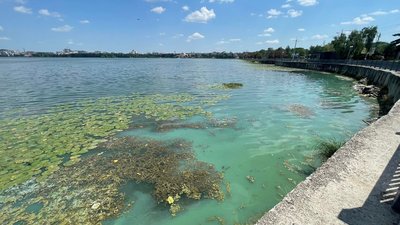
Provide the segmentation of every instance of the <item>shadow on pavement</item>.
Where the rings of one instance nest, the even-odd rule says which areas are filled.
[[[385,191],[390,188],[395,189],[400,186],[400,181],[393,181],[395,173],[400,162],[400,144],[397,149],[391,158],[388,164],[375,185],[362,207],[356,208],[347,209],[343,209],[340,213],[338,217],[340,220],[350,225],[387,225],[398,224],[400,218],[400,214],[395,213],[391,208],[393,201],[394,200],[390,200],[395,197],[394,195],[384,196],[389,193],[394,193]]]

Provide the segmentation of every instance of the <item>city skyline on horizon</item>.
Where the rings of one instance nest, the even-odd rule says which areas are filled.
[[[341,32],[348,33],[353,30],[369,26],[377,26],[381,36],[380,40],[388,42],[394,40],[393,33],[400,33],[400,2],[393,0],[376,1],[370,0],[356,0],[350,1],[338,0],[333,3],[325,0],[281,0],[273,2],[234,0],[198,0],[194,1],[150,0],[123,1],[118,3],[111,3],[107,1],[85,2],[58,0],[0,0],[0,49],[55,52],[66,48],[76,50],[118,52],[128,52],[135,50],[141,53],[154,52],[166,53],[171,52],[236,52],[255,51],[260,49],[284,47],[289,46],[293,48],[297,39],[297,47],[307,48],[312,45],[321,45],[329,42]]]

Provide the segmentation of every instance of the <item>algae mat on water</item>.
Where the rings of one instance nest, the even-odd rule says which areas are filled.
[[[119,215],[135,203],[125,203],[124,194],[119,191],[121,185],[131,181],[149,184],[153,187],[153,197],[165,206],[169,205],[171,214],[175,215],[181,208],[179,202],[181,197],[198,200],[204,198],[223,200],[224,194],[220,188],[222,180],[222,174],[216,171],[212,165],[196,160],[191,149],[191,144],[183,140],[158,141],[150,139],[126,137],[107,141],[96,148],[96,153],[82,158],[82,162],[69,167],[64,167],[50,175],[44,182],[38,183],[32,180],[3,192],[0,196],[0,224],[7,224],[21,223],[26,224],[38,223],[45,224],[99,224],[105,219]]]
[[[92,149],[96,148],[97,145],[118,132],[128,128],[134,118],[143,116],[158,121],[166,121],[176,119],[181,120],[195,116],[211,117],[211,113],[207,112],[204,107],[229,97],[225,95],[211,95],[200,99],[187,94],[163,95],[148,95],[144,96],[136,94],[131,96],[121,97],[109,97],[61,105],[50,110],[43,115],[0,120],[0,191],[22,183],[34,177],[41,181],[56,171],[62,166],[70,166],[80,161],[80,156]]]

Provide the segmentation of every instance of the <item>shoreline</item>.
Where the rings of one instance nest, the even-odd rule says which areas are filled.
[[[391,203],[381,203],[381,197],[388,185],[397,166],[400,156],[400,135],[398,135],[400,124],[400,102],[399,97],[393,95],[400,86],[391,86],[392,90],[389,91],[387,86],[389,78],[373,80],[373,84],[381,88],[377,99],[379,104],[380,112],[378,120],[370,124],[365,128],[358,132],[326,162],[284,197],[284,199],[270,210],[258,221],[255,225],[280,224],[381,224],[391,224],[400,222],[400,215],[391,210]],[[310,68],[303,64],[300,68],[328,72],[334,75],[345,76],[357,80],[368,77],[368,71],[365,76],[359,71],[354,74],[347,74],[348,69],[343,70],[330,68],[326,71],[322,68],[316,67]],[[391,73],[395,80],[400,78],[396,74],[389,71],[383,71],[383,73]],[[295,63],[287,67],[297,67]],[[373,75],[377,74],[376,70]]]

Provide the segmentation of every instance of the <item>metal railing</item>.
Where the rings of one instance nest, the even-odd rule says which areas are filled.
[[[379,60],[335,60],[315,59],[275,59],[275,61],[290,62],[306,62],[317,63],[336,64],[357,65],[362,66],[376,68],[388,70],[400,72],[400,61],[396,60],[389,61]]]
[[[312,59],[304,59],[300,60],[293,60],[296,61],[307,62],[320,63],[341,64],[352,65],[363,66],[382,69],[386,70],[390,70],[398,72],[400,72],[400,61],[396,61],[394,60],[390,61],[378,60],[341,60],[321,59],[314,60]]]
[[[388,70],[396,71],[400,71],[400,61],[396,61],[372,60],[306,60],[309,62],[314,62],[327,63],[338,64],[357,65],[369,67],[378,68]]]

